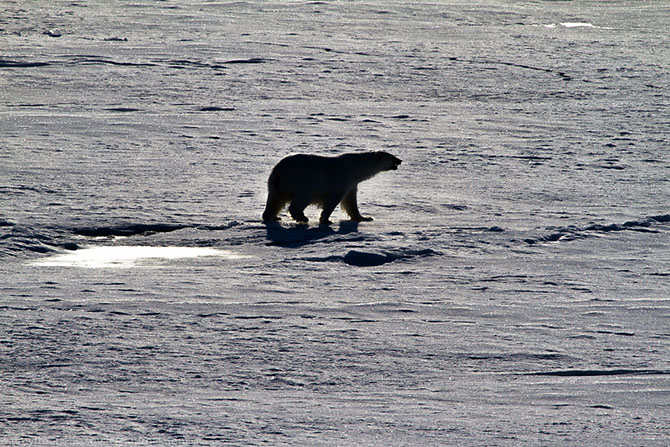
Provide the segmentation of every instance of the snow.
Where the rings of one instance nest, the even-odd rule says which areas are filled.
[[[663,2],[557,2],[183,2],[157,2],[5,2],[0,23],[0,276],[0,444],[7,445],[646,445],[668,446],[670,222],[667,147],[668,62],[667,7]],[[352,223],[338,208],[329,227],[317,226],[318,209],[308,208],[309,225],[296,224],[285,212],[281,224],[261,224],[268,172],[289,153],[338,154],[382,149],[404,160],[398,171],[384,172],[359,186],[358,207],[375,221]]]

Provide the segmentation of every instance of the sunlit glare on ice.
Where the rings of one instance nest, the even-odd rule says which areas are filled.
[[[205,247],[166,247],[144,246],[106,246],[104,247],[90,247],[63,254],[59,254],[33,262],[32,265],[43,266],[55,266],[97,268],[123,268],[141,266],[152,266],[152,261],[169,260],[203,257],[214,257],[228,259],[240,259],[246,256],[225,250]]]

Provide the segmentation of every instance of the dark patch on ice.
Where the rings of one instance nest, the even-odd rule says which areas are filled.
[[[268,61],[266,59],[262,58],[251,58],[247,59],[239,59],[229,60],[222,63],[226,64],[260,64],[265,63]]]
[[[233,111],[236,109],[233,107],[227,107],[211,106],[205,106],[207,107],[202,107],[198,110],[200,111],[205,112],[228,111]]]
[[[468,209],[468,206],[464,205],[452,204],[444,204],[443,207],[449,209],[459,211],[464,211]]]
[[[236,226],[240,225],[240,222],[234,220],[225,224],[217,225],[204,225],[206,224],[194,225],[193,227],[201,230],[214,231],[226,230]]]
[[[95,55],[75,55],[73,56],[64,56],[70,58],[70,61],[65,63],[75,65],[109,65],[120,66],[143,67],[158,66],[154,63],[142,62],[132,62],[118,61],[110,59]]]
[[[66,250],[73,251],[79,249],[79,245],[73,242],[66,242],[62,244],[60,246]]]
[[[77,245],[71,242],[62,240],[59,234],[47,235],[43,233],[37,232],[27,227],[15,224],[4,219],[0,219],[0,258],[18,256],[24,253],[34,253],[45,254],[63,248],[69,250],[77,249]]]
[[[127,42],[128,40],[127,38],[117,37],[110,37],[103,39],[104,41],[119,42]]]
[[[305,260],[316,262],[342,262],[349,265],[359,267],[369,267],[380,266],[389,263],[401,260],[406,260],[418,257],[425,257],[439,255],[440,253],[430,249],[425,249],[421,250],[400,250],[393,252],[367,252],[356,250],[350,250],[343,256],[336,255],[325,257],[316,257],[308,258]]]
[[[53,363],[51,364],[45,364],[39,365],[39,367],[44,368],[55,368],[68,367],[72,366],[72,363]]]
[[[112,108],[108,108],[105,110],[109,111],[123,113],[136,112],[140,111],[140,109],[128,107],[114,107]]]
[[[610,335],[627,336],[635,336],[635,333],[631,332],[626,332],[618,331],[620,332],[601,330],[597,330],[599,331],[594,331],[595,333],[602,334]]]
[[[259,319],[266,320],[279,320],[284,318],[282,316],[268,315],[239,315],[237,316],[232,317],[233,319],[248,320],[255,320]]]
[[[339,54],[344,54],[364,56],[370,56],[371,54],[367,52],[359,51],[349,51],[339,50],[328,47],[308,46],[304,46],[303,48],[323,51],[328,53]],[[306,57],[302,60],[308,60]],[[311,57],[309,60],[313,60]]]
[[[493,60],[463,59],[456,57],[450,57],[449,60],[459,62],[482,65],[491,66],[499,65],[519,68],[529,70],[550,73],[560,76],[565,81],[570,81],[574,79],[569,75],[564,72],[548,68],[538,67],[529,65],[510,62]]]
[[[159,59],[154,61],[177,69],[197,68],[212,69],[216,70],[223,69],[227,69],[223,64],[217,63],[210,64],[210,63],[193,60],[183,59]]]
[[[601,169],[616,170],[624,170],[625,168],[626,167],[615,165],[599,165],[595,167],[597,167]]]
[[[224,312],[214,312],[210,313],[203,313],[197,314],[197,317],[202,318],[207,318],[223,316],[228,316],[231,314]]]
[[[559,232],[560,233],[555,233],[533,239],[530,238],[523,240],[527,243],[532,245],[535,244],[545,242],[555,242],[559,240],[564,237],[567,233],[563,233]]]
[[[26,68],[41,67],[51,65],[50,63],[46,62],[38,62],[16,61],[4,59],[0,59],[0,68]]]
[[[394,261],[396,258],[387,254],[381,254],[362,252],[354,250],[350,250],[342,259],[344,263],[354,266],[379,266]]]
[[[651,216],[640,220],[632,221],[628,221],[621,224],[594,224],[584,227],[571,226],[552,229],[553,233],[533,238],[526,238],[523,241],[530,245],[548,242],[567,241],[572,241],[587,238],[599,233],[607,233],[627,231],[632,231],[646,233],[659,233],[660,229],[650,228],[656,225],[670,222],[670,214],[664,215]]]
[[[78,235],[90,237],[130,236],[151,233],[164,233],[189,228],[189,225],[175,224],[128,224],[126,225],[94,227],[89,227],[74,229],[73,232]]]
[[[650,219],[657,222],[665,223],[670,222],[670,214],[668,214],[664,215],[652,216],[648,219]]]
[[[33,104],[27,103],[23,103],[25,104],[14,104],[8,105],[8,107],[23,108],[34,108],[45,107],[48,105],[44,103],[31,103]]]
[[[567,370],[547,371],[530,373],[527,375],[540,376],[578,377],[603,376],[634,375],[670,375],[670,370],[640,369],[614,369],[610,370]]]
[[[566,355],[554,353],[475,353],[464,356],[470,360],[481,360],[510,361],[514,362],[532,360],[549,360],[553,361],[564,360],[568,358]]]

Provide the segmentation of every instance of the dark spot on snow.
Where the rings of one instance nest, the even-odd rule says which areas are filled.
[[[443,206],[448,209],[450,209],[458,211],[463,211],[468,209],[469,208],[465,205],[451,204],[444,204]]]
[[[628,221],[622,224],[593,224],[580,228],[575,226],[571,226],[559,228],[554,228],[552,233],[546,235],[533,238],[527,238],[523,241],[530,245],[547,242],[568,241],[572,241],[591,237],[599,233],[614,233],[626,231],[631,231],[643,233],[657,233],[660,231],[652,228],[654,225],[667,223],[670,222],[670,215],[658,215],[649,217],[635,221]]]
[[[0,68],[24,68],[41,67],[50,65],[50,63],[44,62],[32,62],[16,61],[4,59],[0,59]]]
[[[261,64],[267,62],[267,60],[262,58],[250,58],[248,59],[241,59],[229,60],[222,63],[226,64]]]
[[[73,232],[78,235],[92,237],[128,236],[138,235],[148,233],[164,233],[174,231],[190,227],[186,225],[170,224],[128,224],[128,225],[93,227],[73,229]]]
[[[200,111],[205,112],[226,111],[233,111],[236,109],[232,107],[207,106],[199,109]]]
[[[344,256],[343,261],[347,264],[355,266],[377,266],[382,265],[386,263],[394,261],[397,258],[387,255],[383,255],[372,253],[368,253],[351,250]]]
[[[495,60],[477,59],[463,59],[456,57],[449,57],[449,60],[470,64],[484,65],[484,68],[489,69],[496,69],[495,66],[506,66],[535,71],[550,73],[555,74],[562,78],[565,81],[571,81],[573,77],[564,72],[555,70],[548,68],[539,67],[511,62]]]
[[[439,253],[430,249],[426,249],[422,250],[403,250],[393,253],[389,252],[381,254],[365,252],[354,250],[349,251],[342,259],[343,262],[349,265],[363,267],[378,266],[398,260],[408,259],[416,257],[424,257],[438,255]]]
[[[107,111],[123,113],[136,112],[140,111],[140,109],[128,107],[113,107],[115,108],[110,108],[106,109]]]
[[[538,243],[545,242],[555,242],[559,240],[565,236],[565,234],[563,233],[555,233],[544,236],[539,237],[535,239],[530,238],[523,240],[527,243],[531,245]]]
[[[93,55],[78,55],[76,56],[67,56],[70,60],[69,62],[65,62],[66,64],[79,65],[108,65],[121,66],[142,67],[157,66],[153,63],[142,63],[119,61],[104,58],[99,56]]]
[[[603,169],[616,170],[624,170],[625,168],[621,166],[613,165],[600,165],[596,167]]]

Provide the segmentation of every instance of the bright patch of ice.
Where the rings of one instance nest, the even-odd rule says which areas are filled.
[[[567,28],[574,28],[581,27],[592,28],[596,28],[593,24],[585,22],[564,22],[559,24],[561,26]],[[548,28],[556,28],[557,24],[553,23],[549,24],[542,25],[545,27]]]
[[[127,268],[137,266],[148,260],[171,260],[201,257],[216,257],[228,259],[240,259],[246,256],[229,251],[205,247],[163,247],[141,246],[107,246],[103,247],[90,247],[68,253],[60,254],[32,262],[32,265],[41,266],[53,266],[95,268]]]
[[[561,23],[560,25],[567,28],[584,27],[594,28],[595,26],[594,25],[590,23],[580,22],[564,22],[566,23]]]

